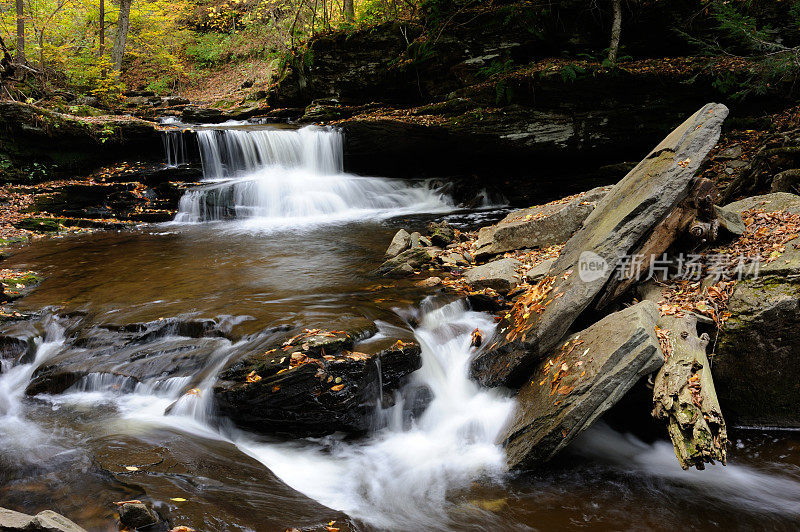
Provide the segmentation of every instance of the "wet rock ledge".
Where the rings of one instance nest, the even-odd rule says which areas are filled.
[[[339,431],[356,433],[368,430],[373,424],[372,415],[376,406],[404,383],[406,377],[421,366],[421,349],[414,343],[399,341],[372,354],[354,351],[354,336],[343,331],[324,331],[315,329],[304,331],[262,352],[246,356],[223,371],[213,391],[220,412],[238,425],[258,432],[299,436],[319,436]]]

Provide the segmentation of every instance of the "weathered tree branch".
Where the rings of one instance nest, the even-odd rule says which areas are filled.
[[[672,350],[655,379],[653,417],[668,421],[668,430],[679,463],[684,470],[693,467],[704,469],[706,463],[726,462],[727,435],[725,422],[722,415],[713,382],[709,362],[706,355],[707,335],[697,336],[696,318],[689,315],[683,317],[665,316],[660,319],[659,327],[667,330]]]

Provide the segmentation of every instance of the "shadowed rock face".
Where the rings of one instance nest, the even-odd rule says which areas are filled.
[[[525,383],[518,394],[518,408],[510,424],[498,439],[506,448],[508,466],[513,469],[527,469],[549,459],[565,447],[613,405],[642,377],[658,369],[664,361],[655,332],[658,309],[653,302],[644,302],[610,315],[587,329],[569,337],[560,349],[555,350],[537,366],[530,381]]]
[[[800,411],[797,406],[800,399],[800,366],[797,359],[800,352],[800,253],[794,251],[789,264],[782,257],[777,260],[781,275],[766,275],[759,278],[740,282],[730,299],[728,309],[732,314],[721,331],[713,362],[713,371],[719,398],[727,417],[734,423],[745,425],[787,427],[800,427]],[[790,266],[794,266],[794,272],[786,277]]]
[[[713,359],[712,370],[720,403],[729,422],[742,425],[800,428],[800,411],[797,407],[800,397],[800,366],[797,362],[800,351],[800,242],[796,239],[787,244],[784,252],[774,261],[761,266],[758,278],[744,280],[738,283],[729,301],[728,310],[732,313],[720,333]],[[800,213],[800,196],[781,192],[745,198],[724,207],[729,211],[738,212],[754,209],[770,212],[783,211],[794,214]]]
[[[636,252],[638,246],[687,196],[695,181],[695,173],[704,158],[719,138],[721,126],[729,110],[722,104],[708,104],[679,126],[606,195],[584,222],[582,227],[568,242],[548,274],[554,278],[552,288],[547,295],[541,312],[533,312],[519,324],[505,318],[498,330],[501,339],[497,347],[480,354],[473,362],[471,375],[487,386],[507,385],[515,387],[527,379],[535,364],[555,346],[578,317],[606,287],[622,257]],[[603,266],[592,273],[587,269],[590,265]]]
[[[247,356],[222,373],[214,389],[214,396],[220,411],[238,425],[263,433],[303,436],[319,436],[339,431],[348,432],[361,432],[371,427],[374,407],[385,395],[399,388],[406,376],[422,366],[421,351],[417,344],[397,342],[388,348],[373,354],[353,352],[353,339],[348,333],[316,331],[310,335],[301,334],[262,353]]]

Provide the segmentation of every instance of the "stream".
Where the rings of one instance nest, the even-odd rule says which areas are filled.
[[[35,338],[31,351],[17,359],[0,359],[0,506],[32,513],[49,508],[64,514],[89,530],[116,530],[113,502],[143,496],[174,523],[205,531],[249,530],[260,531],[323,526],[332,520],[357,530],[554,530],[797,529],[800,525],[800,433],[733,429],[729,466],[682,472],[666,439],[648,440],[600,422],[581,436],[568,452],[533,474],[506,473],[503,452],[494,442],[515,405],[502,391],[482,389],[468,379],[471,332],[477,327],[489,335],[495,326],[491,315],[471,310],[464,300],[437,296],[409,281],[370,278],[393,234],[401,227],[423,227],[427,221],[443,219],[470,230],[505,211],[500,208],[461,209],[434,181],[409,182],[351,175],[342,172],[343,140],[338,130],[314,127],[292,129],[229,123],[196,128],[206,184],[184,194],[175,221],[124,232],[107,232],[46,239],[19,248],[5,266],[40,271],[46,280],[16,307],[39,313],[31,320],[3,325],[1,335]],[[218,371],[232,358],[285,326],[378,331],[361,344],[388,338],[414,339],[422,348],[423,364],[406,386],[430,389],[433,398],[423,414],[410,421],[406,413],[408,395],[398,394],[392,406],[376,407],[377,430],[362,439],[342,436],[286,440],[239,430],[215,412],[211,391]],[[60,394],[24,395],[37,369],[47,364],[83,371],[83,376]],[[180,137],[167,135],[167,164],[180,164],[187,150]],[[182,333],[181,322],[212,318],[216,335]],[[122,339],[136,323],[150,323],[134,343]]]

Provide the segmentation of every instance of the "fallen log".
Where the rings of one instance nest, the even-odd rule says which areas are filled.
[[[665,316],[659,320],[659,327],[667,332],[668,344],[666,360],[655,379],[653,417],[667,421],[669,434],[679,463],[684,470],[694,467],[700,470],[704,469],[706,463],[722,462],[723,466],[726,462],[727,431],[717,397],[706,352],[708,338],[706,334],[698,337],[696,327],[697,321],[694,316],[688,315],[683,317]]]

